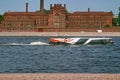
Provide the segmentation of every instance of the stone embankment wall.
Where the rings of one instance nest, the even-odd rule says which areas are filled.
[[[72,74],[68,73],[70,74],[0,74],[0,80],[120,80],[120,74]]]
[[[94,32],[0,32],[0,36],[104,36],[102,37],[107,36],[120,36],[120,32],[100,32],[102,33]]]
[[[89,27],[75,28],[43,28],[38,30],[34,29],[30,29],[32,30],[26,28],[26,30],[19,30],[19,27],[18,30],[5,30],[7,31],[3,30],[2,31],[2,27],[0,23],[0,32],[98,32],[96,31],[100,29],[99,27]],[[116,27],[104,28],[101,28],[102,31],[105,32],[120,32],[120,26]]]

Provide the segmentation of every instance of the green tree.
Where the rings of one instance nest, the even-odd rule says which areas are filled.
[[[45,14],[49,14],[50,12],[50,10],[44,9],[44,12]]]
[[[44,13],[47,14],[51,13],[50,12],[50,10],[44,9]],[[40,10],[35,11],[38,12],[40,12]]]
[[[113,26],[117,26],[118,22],[118,18],[113,18],[112,20],[112,24]]]
[[[120,26],[120,8],[119,6],[119,10],[118,19],[118,23]]]
[[[0,17],[0,24],[3,19],[3,16],[1,14]]]

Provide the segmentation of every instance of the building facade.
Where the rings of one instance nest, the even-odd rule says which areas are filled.
[[[40,11],[38,12],[29,12],[28,9],[28,3],[26,3],[26,12],[7,12],[3,15],[4,17],[4,19],[1,24],[1,28],[0,30],[4,32],[5,31],[14,32],[18,31],[23,32],[31,32],[29,31],[36,32],[49,32],[66,31],[79,31],[80,28],[94,28],[102,26],[102,27],[107,26],[107,25],[112,26],[112,12],[96,12],[90,11],[90,8],[88,8],[88,11],[84,12],[75,12],[71,13],[67,12],[66,5],[67,4],[61,5],[63,4],[53,4],[55,5],[50,4],[50,12],[48,14],[44,13],[44,0],[40,0]]]

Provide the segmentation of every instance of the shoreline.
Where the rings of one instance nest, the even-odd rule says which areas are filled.
[[[36,74],[32,73],[22,73],[24,74],[20,73],[15,73],[17,74],[13,73],[15,74],[11,73],[13,74],[7,73],[9,74],[0,74],[0,80],[120,80],[120,74],[109,74],[103,73],[105,74],[100,74],[96,73],[96,74],[91,73],[90,75],[90,73],[86,74],[82,73],[78,74],[80,73],[39,73],[41,74],[37,73],[39,74],[35,73]]]
[[[0,32],[0,36],[99,36],[97,37],[102,36],[102,37],[107,36],[120,36],[120,32],[100,32],[102,33],[94,32],[58,32],[60,33],[56,32]]]

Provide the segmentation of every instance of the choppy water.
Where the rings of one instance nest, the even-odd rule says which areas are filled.
[[[46,43],[50,42],[49,41],[49,37],[0,37],[0,73],[120,73],[120,37],[112,37],[116,44],[112,45],[101,45],[81,46],[83,45],[78,46],[72,45],[74,46],[67,45],[69,46],[59,45],[54,46],[48,45],[27,45],[31,43],[31,42],[35,42],[40,41]]]

